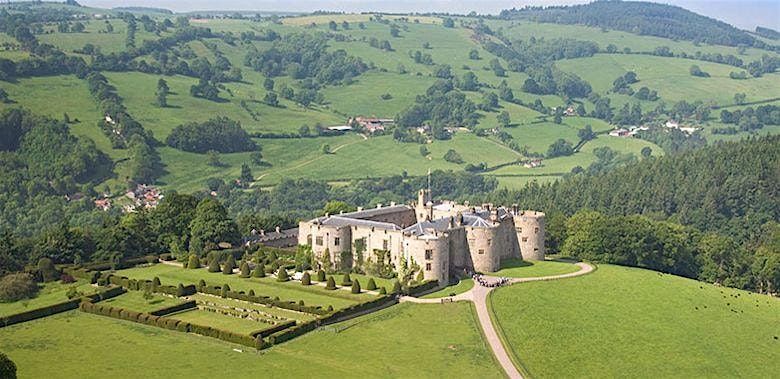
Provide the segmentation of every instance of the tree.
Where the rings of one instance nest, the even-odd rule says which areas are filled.
[[[12,273],[0,278],[0,302],[12,302],[27,298],[29,299],[33,298],[37,295],[39,288],[30,274],[24,273]]]
[[[344,286],[348,286],[352,284],[352,281],[350,277],[349,273],[345,273],[342,279],[342,281],[341,285]]]
[[[734,96],[734,103],[738,105],[741,105],[745,103],[746,99],[746,94],[744,93],[736,93]]]
[[[445,161],[457,164],[461,164],[464,162],[462,158],[459,153],[452,149],[449,149],[445,154],[443,158],[444,158]]]
[[[10,101],[9,95],[8,94],[4,89],[0,88],[0,102],[3,103],[9,103]]]
[[[56,268],[52,260],[46,257],[39,259],[37,267],[40,274],[44,282],[50,282],[58,280],[60,276],[60,272]]]
[[[386,287],[383,286],[379,288],[379,294],[382,295],[386,295],[387,293]]]
[[[284,282],[289,281],[289,276],[286,269],[284,267],[280,267],[277,274],[277,281],[280,282]]]
[[[390,32],[391,36],[395,38],[399,37],[400,33],[400,29],[395,25],[391,25],[390,28]]]
[[[156,102],[159,107],[164,108],[168,106],[167,99],[170,89],[167,83],[164,79],[160,78],[158,81],[156,95]]]
[[[317,271],[317,281],[320,282],[324,282],[326,279],[326,275],[325,271],[320,269],[320,270]]]
[[[267,105],[274,107],[278,107],[279,105],[278,97],[276,93],[272,92],[267,92],[263,100],[263,102]]]
[[[336,284],[334,278],[331,276],[330,275],[327,279],[326,287],[325,288],[329,290],[335,290],[336,288]]]
[[[480,58],[479,53],[476,49],[472,49],[469,53],[469,59],[475,60],[479,60]]]
[[[321,214],[329,214],[333,215],[342,213],[351,212],[356,209],[343,201],[336,200],[332,200],[325,204]]]
[[[478,80],[476,76],[472,71],[467,71],[463,76],[459,83],[459,88],[465,91],[475,91],[479,89],[479,84]]]
[[[227,211],[217,200],[210,198],[206,198],[199,203],[195,211],[195,216],[190,225],[190,248],[198,254],[202,253],[208,245],[215,246],[221,242],[227,242],[233,244],[238,243],[240,236],[236,223],[228,216]]]
[[[446,28],[454,28],[455,24],[454,19],[450,18],[451,17],[447,17],[442,20],[442,25]]]
[[[243,262],[240,266],[240,275],[238,275],[242,278],[249,278],[251,273],[250,272],[249,264],[247,262]]]
[[[641,149],[641,156],[646,159],[652,156],[652,148],[646,146]]]
[[[305,286],[307,286],[311,284],[311,278],[309,272],[304,272],[304,273],[301,279],[301,284]]]
[[[207,156],[207,163],[209,166],[218,167],[222,167],[225,165],[224,164],[221,160],[219,152],[215,150],[210,150],[206,152]]]
[[[430,153],[427,147],[428,146],[422,145],[419,150],[421,155],[424,157],[427,157]]]
[[[241,171],[240,176],[239,178],[242,183],[247,184],[251,183],[254,179],[250,168],[248,164],[244,163],[243,163],[241,167]]]
[[[197,256],[198,255],[192,254],[189,257],[187,265],[188,270],[189,269],[196,269],[200,268],[200,261]]]
[[[562,156],[566,156],[570,155],[574,153],[573,146],[568,142],[563,139],[559,139],[549,146],[546,156],[548,158],[552,158]]]
[[[258,146],[258,150],[253,152],[250,154],[250,158],[253,164],[258,166],[262,164],[262,159],[263,157],[261,149],[260,150]]]
[[[218,258],[216,254],[213,254],[209,261],[208,271],[211,273],[216,273],[221,271],[221,268],[219,264]]]
[[[360,294],[361,292],[361,288],[360,284],[358,280],[354,280],[352,283],[351,288],[351,293],[354,294]]]
[[[329,29],[333,31],[336,31],[338,27],[335,21],[331,20],[330,20],[328,24]]]
[[[375,282],[373,278],[369,278],[368,283],[367,281],[366,289],[372,291],[377,289],[376,283]]]
[[[692,65],[689,70],[689,71],[692,76],[703,77],[708,77],[710,76],[707,72],[702,71],[698,65]]]
[[[17,368],[15,364],[8,356],[3,353],[0,353],[0,378],[13,379],[17,379]]]
[[[507,111],[503,111],[497,115],[497,120],[501,126],[505,127],[509,127],[511,123],[510,116],[508,112]]]
[[[264,264],[261,262],[256,265],[255,268],[252,273],[252,277],[257,278],[261,278],[266,276]]]
[[[130,179],[137,183],[153,183],[160,174],[162,170],[162,160],[157,151],[139,134],[133,134],[128,144],[129,156],[129,161],[127,165],[129,167]]]
[[[422,269],[421,269],[418,274],[415,280],[418,284],[423,282],[424,280],[424,273]]]
[[[329,144],[323,144],[321,148],[322,153],[325,154],[330,154],[332,153],[331,148]]]
[[[596,136],[592,129],[591,125],[590,124],[586,124],[584,128],[579,130],[578,131],[578,138],[582,141],[588,141],[594,139]]]
[[[226,275],[228,275],[232,274],[234,269],[236,265],[235,259],[232,253],[228,253],[227,258],[222,268],[222,273]]]

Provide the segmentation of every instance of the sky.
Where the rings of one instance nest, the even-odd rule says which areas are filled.
[[[84,5],[106,8],[122,6],[143,6],[164,8],[179,12],[206,10],[244,10],[306,12],[321,10],[352,12],[366,12],[370,11],[407,13],[412,12],[444,12],[464,14],[473,11],[486,14],[494,14],[503,9],[528,5],[559,5],[588,2],[583,0],[428,0],[421,1],[405,0],[218,0],[79,0]],[[658,2],[678,5],[698,13],[725,21],[740,28],[752,30],[758,25],[771,27],[780,31],[780,0],[663,0]]]

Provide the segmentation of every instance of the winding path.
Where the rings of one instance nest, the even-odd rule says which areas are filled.
[[[423,299],[406,296],[401,298],[401,302],[424,303],[440,303],[445,299],[449,299],[452,301],[471,301],[475,303],[477,314],[483,333],[495,356],[509,378],[514,379],[523,379],[522,375],[513,363],[496,330],[491,319],[487,304],[489,293],[495,288],[491,287],[484,287],[476,283],[471,290],[456,296],[447,298],[431,299]],[[510,278],[510,284],[538,281],[544,281],[561,279],[579,276],[587,274],[591,272],[595,269],[593,265],[583,262],[579,262],[575,264],[581,269],[572,273],[540,277],[518,278]],[[482,275],[488,280],[498,280],[498,278]]]

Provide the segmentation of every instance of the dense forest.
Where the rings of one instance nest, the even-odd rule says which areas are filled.
[[[210,150],[226,153],[249,151],[257,150],[257,145],[249,136],[239,123],[226,117],[217,117],[201,123],[194,122],[183,125],[177,126],[166,139],[166,143],[170,146],[184,151],[200,153],[204,153]]]
[[[500,17],[506,19],[524,19],[540,22],[568,24],[578,24],[619,30],[644,35],[649,35],[672,39],[680,39],[698,42],[731,46],[747,46],[764,47],[764,43],[754,38],[749,34],[726,23],[697,14],[676,6],[646,2],[609,0],[610,1],[596,1],[588,4],[567,6],[531,7],[501,11]]]

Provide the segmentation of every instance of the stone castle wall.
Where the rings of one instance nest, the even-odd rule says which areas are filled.
[[[519,243],[521,256],[525,260],[544,260],[545,252],[545,247],[544,243],[545,237],[545,214],[541,212],[531,211],[524,211],[514,216],[514,220],[517,237]]]

